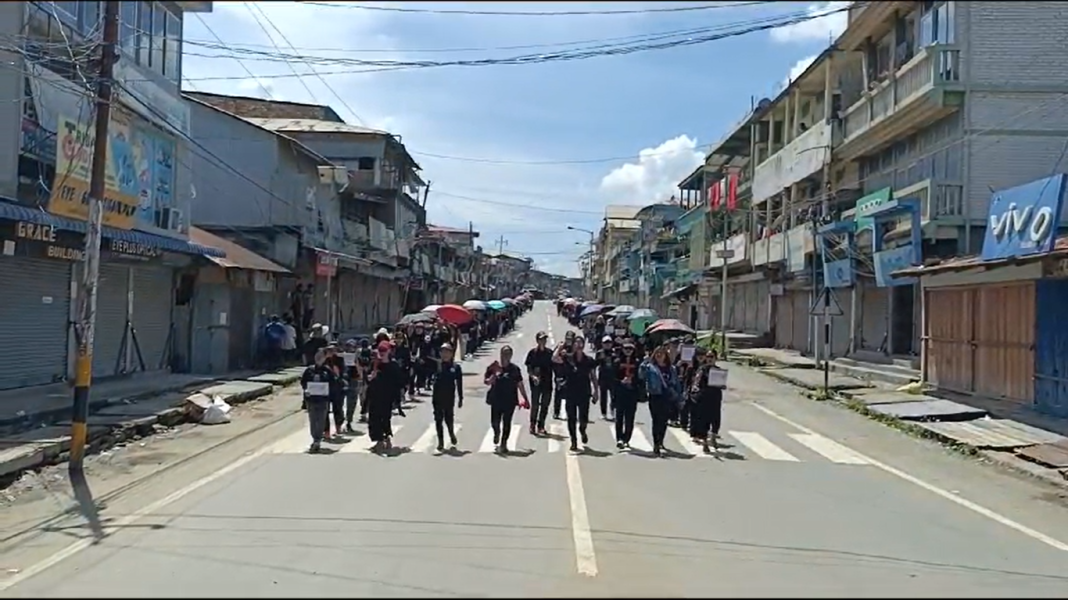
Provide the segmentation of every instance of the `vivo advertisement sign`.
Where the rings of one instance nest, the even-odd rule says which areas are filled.
[[[1046,253],[1052,250],[1058,229],[1067,175],[1059,174],[998,192],[992,198],[988,212],[988,220],[981,258],[986,261]]]
[[[827,288],[844,288],[852,286],[854,282],[852,260],[848,258],[840,260],[828,262],[824,263],[824,283]]]

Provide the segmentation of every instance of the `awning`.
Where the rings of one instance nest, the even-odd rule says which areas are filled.
[[[291,271],[231,241],[196,227],[189,227],[190,241],[204,247],[218,248],[224,251],[226,257],[218,257],[208,256],[207,259],[224,268],[231,268],[269,272],[284,274],[290,274]]]
[[[133,230],[125,230],[102,226],[102,237],[177,253],[215,257],[226,257],[225,252],[219,249],[200,245],[186,240]],[[73,231],[79,233],[85,233],[87,229],[87,222],[51,214],[41,209],[29,207],[0,200],[0,218],[50,226],[58,230]]]
[[[667,299],[690,291],[698,285],[695,283],[689,283],[682,286],[675,288],[661,296],[661,299]]]

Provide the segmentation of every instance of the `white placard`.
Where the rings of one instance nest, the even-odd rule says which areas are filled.
[[[727,386],[728,372],[729,371],[714,367],[709,369],[707,379],[707,384],[709,387],[725,389]]]
[[[306,391],[309,396],[315,396],[320,397],[329,396],[329,382],[309,382],[307,385]]]
[[[351,367],[356,365],[356,353],[343,353],[342,356],[343,357],[345,366]]]
[[[680,355],[681,361],[686,362],[691,362],[695,356],[696,348],[695,346],[688,345],[680,348]]]

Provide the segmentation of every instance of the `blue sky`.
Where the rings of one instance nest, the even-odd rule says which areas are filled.
[[[287,63],[274,57],[237,60],[195,44],[216,41],[208,27],[227,44],[275,53],[270,36],[286,52],[308,56],[403,60],[444,60],[505,57],[539,50],[498,50],[494,48],[593,40],[741,22],[775,13],[825,10],[829,3],[783,3],[678,13],[547,17],[396,13],[364,10],[338,2],[329,4],[216,2],[213,14],[186,17],[184,73],[188,89],[328,104],[350,122],[386,129],[400,136],[433,183],[428,203],[430,222],[465,227],[472,221],[487,250],[503,235],[506,251],[531,256],[540,268],[568,275],[577,275],[576,257],[585,250],[589,235],[567,229],[568,225],[596,231],[608,204],[645,204],[670,198],[678,181],[700,164],[702,153],[748,110],[752,99],[776,94],[791,72],[797,73],[845,26],[843,13],[785,28],[688,47],[571,62],[516,66],[456,67],[354,74],[334,64],[316,66],[329,87],[302,62]],[[659,2],[531,3],[405,2],[406,8],[524,11],[641,9],[709,3]]]

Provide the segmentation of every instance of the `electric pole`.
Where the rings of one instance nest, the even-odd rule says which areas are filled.
[[[507,244],[507,240],[501,235],[496,242],[498,247],[498,255],[503,255],[503,249]]]
[[[73,485],[84,484],[83,462],[87,440],[87,423],[92,373],[92,361],[103,213],[103,201],[106,191],[108,137],[113,97],[112,83],[114,66],[116,61],[119,19],[119,2],[115,0],[104,1],[103,30],[100,63],[96,93],[94,138],[88,201],[89,206],[82,280],[77,302],[78,320],[74,326],[77,346],[69,471]]]

